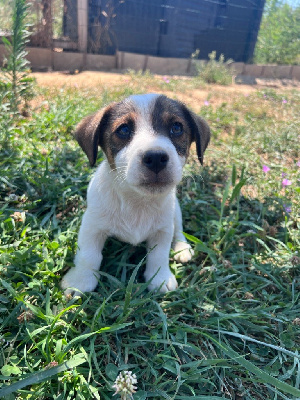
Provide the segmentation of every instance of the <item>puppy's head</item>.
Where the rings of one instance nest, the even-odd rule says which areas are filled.
[[[111,173],[117,175],[114,181],[131,188],[141,193],[162,193],[177,185],[182,178],[182,168],[188,156],[191,143],[196,142],[197,155],[201,165],[203,161],[203,156],[210,139],[210,130],[206,122],[192,112],[182,103],[157,94],[147,94],[145,95],[134,95],[118,103],[114,103],[81,121],[77,127],[75,137],[87,155],[91,165],[95,164],[99,145],[103,149],[111,169]]]

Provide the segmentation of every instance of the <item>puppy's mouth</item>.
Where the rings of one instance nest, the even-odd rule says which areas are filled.
[[[156,176],[151,179],[144,179],[139,183],[139,187],[150,192],[162,192],[166,190],[167,190],[174,185],[173,181],[169,179],[163,179],[157,176]]]

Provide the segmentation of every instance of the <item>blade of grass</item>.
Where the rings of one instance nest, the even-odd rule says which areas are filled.
[[[143,263],[146,257],[145,256],[135,268],[134,271],[133,271],[128,283],[125,294],[125,299],[123,311],[123,316],[125,316],[129,307],[131,298],[134,281],[136,277],[137,273],[139,269]]]
[[[280,346],[278,346],[263,342],[255,339],[248,336],[237,333],[219,330],[220,333],[232,336],[237,337],[244,341],[249,341],[268,347],[286,354],[292,357],[298,358],[300,361],[300,354],[295,353],[288,350]]]
[[[273,377],[259,368],[249,361],[242,357],[235,351],[229,347],[224,344],[220,342],[210,335],[206,333],[199,331],[199,333],[209,339],[226,354],[230,357],[234,359],[247,370],[257,376],[261,382],[271,385],[280,390],[287,393],[295,396],[296,397],[300,397],[300,390],[286,383],[281,381],[278,379]]]
[[[221,396],[203,396],[199,395],[201,396],[176,396],[175,399],[178,400],[192,400],[190,399],[197,400],[218,400],[222,399],[225,400],[225,397]]]
[[[0,389],[0,398],[6,396],[23,388],[29,385],[33,385],[43,381],[47,380],[53,376],[63,372],[68,369],[72,369],[86,362],[85,358],[81,353],[72,359],[65,362],[57,366],[38,372],[31,374],[27,377],[7,387]]]
[[[87,333],[79,336],[80,337],[76,337],[69,342],[63,350],[66,355],[68,352],[75,343],[80,342],[94,335],[102,333],[111,332],[122,329],[128,326],[132,325],[133,321],[128,323],[118,324],[105,327],[102,328],[94,332]]]

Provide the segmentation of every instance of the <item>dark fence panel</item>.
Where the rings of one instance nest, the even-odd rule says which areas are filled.
[[[159,45],[160,31],[160,21],[162,13],[161,0],[125,0],[124,3],[121,3],[116,14],[116,18],[114,22],[114,29],[116,33],[118,44],[118,49],[121,51],[127,51],[142,54],[157,55],[157,49]]]
[[[78,30],[77,9],[77,0],[64,0],[64,5],[63,26],[63,36],[68,38],[72,40],[73,41],[77,41],[78,39]]]
[[[169,31],[163,39],[159,54],[160,56],[179,57],[190,57],[197,47],[195,41],[195,36],[201,32],[211,29],[215,20],[217,15],[216,13],[217,5],[213,2],[209,2],[193,0],[178,0],[174,2],[169,0],[168,13]],[[203,53],[201,48],[201,58],[206,58],[208,53],[207,52]],[[174,7],[171,6],[177,3]]]
[[[209,53],[216,50],[218,57],[222,52],[226,59],[231,58],[237,61],[247,62],[252,58],[265,0],[123,0],[89,0],[89,40],[88,51],[93,53],[114,54],[116,50],[166,57],[188,58],[196,49],[200,49],[200,59],[206,59]],[[77,35],[74,31],[74,20],[76,13],[76,0],[64,0],[74,2],[74,8],[68,7],[65,25],[65,34],[72,38]]]
[[[264,4],[264,0],[247,1],[232,0],[226,4],[218,12],[221,24],[216,23],[212,29],[202,31],[195,36],[195,47],[201,49],[203,55],[213,48],[219,53],[225,54],[226,58],[231,58],[237,61],[241,61],[245,62],[252,58],[256,41]]]

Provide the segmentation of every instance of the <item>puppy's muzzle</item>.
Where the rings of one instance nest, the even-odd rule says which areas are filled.
[[[142,161],[143,165],[147,167],[150,170],[157,174],[167,166],[169,159],[169,157],[167,153],[163,151],[159,150],[150,150],[146,152],[145,152],[143,156],[142,157]]]

